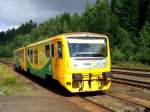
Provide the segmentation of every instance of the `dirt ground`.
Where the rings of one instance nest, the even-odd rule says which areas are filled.
[[[22,73],[23,75],[14,71],[13,69],[7,66],[6,65],[8,71],[13,72],[13,74],[17,76],[17,80],[24,85],[24,90],[22,91],[15,92],[15,94],[8,96],[4,95],[4,92],[3,94],[1,90],[0,93],[0,112],[86,112],[86,109],[82,109],[82,108],[66,100],[65,97],[69,97],[71,95],[66,93],[64,94],[63,95],[63,91],[65,91],[63,87],[60,87],[60,89],[56,89],[59,88],[57,82],[53,82],[51,85],[49,81],[46,81],[34,76],[28,76],[30,75],[26,73]]]
[[[42,96],[0,96],[0,112],[87,112],[83,109],[82,109],[76,105],[75,105],[70,102],[66,101],[66,100],[59,97]]]

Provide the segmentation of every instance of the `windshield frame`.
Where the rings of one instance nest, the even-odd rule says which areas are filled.
[[[87,59],[93,58],[97,59],[104,58],[108,57],[108,53],[107,42],[107,38],[105,37],[97,37],[93,36],[95,37],[66,37],[67,39],[66,38],[67,41],[69,54],[70,58],[80,58],[78,59],[83,58],[89,58]],[[82,39],[87,40],[85,39],[90,40],[91,38],[91,40],[95,39],[100,40],[100,39],[104,40],[105,44],[105,51],[106,49],[105,54],[104,56],[90,56],[92,57],[88,56],[71,56],[71,54],[69,46],[69,39]]]

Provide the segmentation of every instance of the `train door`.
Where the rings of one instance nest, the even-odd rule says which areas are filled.
[[[60,74],[62,69],[63,56],[62,53],[62,42],[61,41],[57,41],[57,59],[56,57],[57,63],[57,70],[58,74]]]
[[[56,52],[57,56],[56,54],[57,57],[56,59],[57,69],[56,67],[57,71],[58,79],[62,84],[64,80],[63,78],[64,76],[63,77],[64,73],[64,62],[63,49],[62,41],[60,40],[58,40],[56,44],[57,44],[56,49],[57,49]]]
[[[51,50],[52,64],[53,72],[55,75],[55,77],[54,78],[60,81],[63,76],[62,77],[63,74],[64,68],[64,64],[63,57],[64,59],[63,55],[63,52],[62,47],[63,49],[62,42],[61,40],[57,40],[57,41],[51,43]]]
[[[55,80],[56,78],[56,65],[57,67],[56,62],[56,43],[57,42],[53,41],[51,43],[51,66],[53,74],[52,76]]]

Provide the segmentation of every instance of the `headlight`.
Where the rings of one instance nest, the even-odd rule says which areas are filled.
[[[105,59],[100,60],[100,61],[99,64],[100,62],[100,67],[104,68],[105,67],[107,66],[107,58]]]

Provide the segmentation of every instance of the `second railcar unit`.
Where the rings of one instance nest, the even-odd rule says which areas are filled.
[[[87,92],[96,91],[107,90],[109,89],[111,84],[110,71],[111,62],[110,60],[110,56],[109,41],[107,36],[99,34],[91,33],[86,33],[82,32],[84,33],[69,33],[60,35],[53,37],[47,39],[21,48],[14,51],[15,63],[15,68],[18,69],[28,72],[29,72],[37,76],[45,79],[46,78],[50,76],[51,77],[57,80],[63,86],[68,90],[73,93],[78,92]]]

